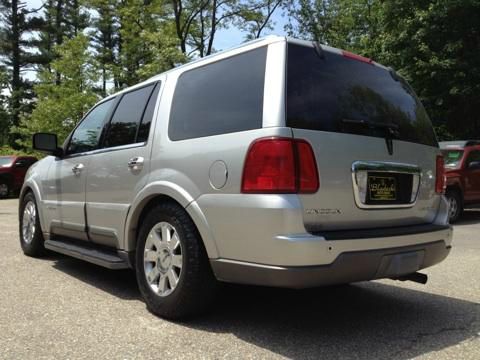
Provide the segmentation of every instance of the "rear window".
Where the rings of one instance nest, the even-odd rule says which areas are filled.
[[[431,123],[422,105],[409,85],[396,75],[396,81],[389,71],[377,66],[342,56],[342,55],[324,51],[321,57],[313,47],[288,44],[287,92],[287,126],[297,128],[380,137],[385,137],[388,130],[390,137],[401,140],[434,146],[438,146]]]
[[[444,157],[445,165],[447,167],[458,167],[459,164],[462,158],[464,151],[462,150],[442,150],[442,153]]]
[[[188,71],[181,75],[178,80],[173,99],[169,127],[169,136],[171,140],[180,140],[256,129],[262,127],[264,80],[266,56],[266,47],[263,47]]]

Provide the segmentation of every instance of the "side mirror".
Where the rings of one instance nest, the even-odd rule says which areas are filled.
[[[468,166],[469,169],[474,170],[480,169],[480,161],[473,161],[469,163]]]
[[[33,136],[33,147],[35,150],[59,157],[63,156],[63,149],[58,147],[57,142],[57,137],[55,134],[45,133],[35,133]]]

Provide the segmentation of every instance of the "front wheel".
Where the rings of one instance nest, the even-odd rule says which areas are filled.
[[[461,196],[459,192],[455,190],[447,190],[446,194],[445,195],[447,199],[448,203],[449,220],[450,224],[456,222],[459,218],[463,210],[463,205]]]
[[[19,226],[20,244],[25,255],[36,257],[42,256],[45,252],[43,235],[41,230],[39,218],[35,196],[31,193],[27,193],[23,199],[20,209]]]
[[[4,198],[8,197],[8,196],[10,192],[10,188],[8,183],[3,180],[0,180],[0,198]]]
[[[145,217],[140,229],[137,241],[136,254],[136,273],[138,285],[149,310],[162,317],[169,319],[180,319],[197,314],[205,310],[213,299],[216,288],[216,281],[209,265],[208,258],[199,234],[192,220],[182,207],[173,202],[165,202],[154,207]]]

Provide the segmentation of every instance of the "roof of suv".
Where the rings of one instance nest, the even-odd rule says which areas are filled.
[[[470,146],[480,145],[480,140],[459,140],[455,141],[449,141],[439,142],[439,145],[441,149],[457,148],[464,148]]]
[[[151,82],[160,80],[163,76],[180,71],[182,72],[227,58],[263,46],[278,42],[285,42],[298,44],[300,45],[314,47],[315,42],[310,40],[301,40],[285,36],[273,35],[269,35],[264,37],[246,42],[237,46],[211,54],[202,58],[196,59],[171,69],[165,72],[156,75],[142,82],[119,91],[103,99],[102,102],[121,94],[143,86]],[[322,44],[319,44],[322,51],[331,52],[339,54],[342,54],[343,50]],[[390,69],[374,61],[371,61],[370,64],[389,70]]]

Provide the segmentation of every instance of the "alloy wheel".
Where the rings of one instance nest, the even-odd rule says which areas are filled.
[[[457,199],[453,196],[452,196],[448,198],[449,214],[449,219],[453,219],[456,215],[458,210],[458,204]]]
[[[36,224],[36,209],[35,205],[32,201],[28,201],[25,205],[23,213],[22,224],[22,237],[25,243],[30,244],[32,241],[35,234]]]
[[[151,289],[158,295],[163,297],[167,296],[173,292],[177,286],[182,274],[183,258],[182,246],[179,237],[178,233],[175,228],[167,222],[161,222],[153,226],[146,239],[144,250],[144,271],[146,279]]]

